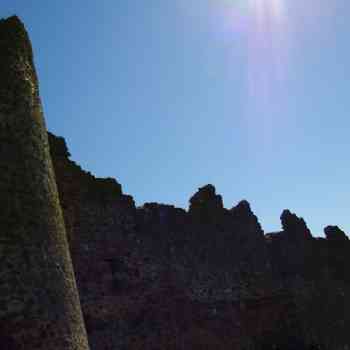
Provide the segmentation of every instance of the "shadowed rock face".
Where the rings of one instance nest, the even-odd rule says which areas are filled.
[[[48,140],[39,97],[37,80],[34,68],[31,47],[26,31],[16,16],[0,22],[0,186],[0,289],[0,348],[5,349],[65,349],[84,350],[88,349],[87,340],[73,271],[66,236],[49,150]]]
[[[343,231],[337,226],[328,226],[324,229],[325,235],[329,241],[340,242],[338,243],[344,242],[348,242],[349,240],[349,239]]]
[[[209,184],[199,189],[197,193],[190,199],[190,203],[189,212],[193,217],[199,221],[204,222],[214,222],[221,219],[223,212],[223,206],[222,197],[216,194],[216,190],[214,186]]]
[[[148,203],[137,209],[131,196],[123,194],[121,185],[115,179],[100,179],[83,170],[72,161],[64,139],[51,134],[47,136],[43,120],[29,41],[22,25],[16,17],[0,22],[0,188],[1,192],[0,233],[0,280],[5,281],[0,287],[0,349],[88,349],[75,286],[77,282],[91,350],[140,349],[170,349],[310,350],[314,349],[339,350],[349,349],[350,299],[350,277],[346,268],[350,263],[350,242],[338,227],[326,227],[326,239],[313,238],[304,220],[287,210],[281,214],[282,232],[265,235],[248,202],[243,200],[231,209],[224,208],[222,198],[211,184],[202,187],[191,197],[188,211],[170,205]],[[62,218],[49,152],[48,139],[65,224]],[[72,270],[69,251],[72,257],[75,275]]]
[[[345,268],[349,263],[350,244],[334,244],[334,236],[344,238],[337,228],[326,229],[328,239],[314,239],[304,220],[286,210],[281,216],[283,231],[265,236],[257,219],[247,201],[242,201],[229,210],[223,207],[221,196],[217,194],[214,185],[207,185],[201,188],[191,197],[188,211],[170,205],[147,203],[136,209],[131,197],[123,194],[119,184],[107,179],[97,179],[85,172],[64,154],[68,154],[66,146],[62,146],[62,140],[50,135],[51,150],[75,268],[91,345],[92,349],[289,349],[343,349],[349,342],[348,330],[350,305],[350,281]]]
[[[303,218],[300,218],[295,215],[288,210],[284,210],[282,214],[281,215],[281,221],[284,233],[287,238],[291,240],[300,241],[312,238],[312,237],[311,233],[306,224]]]

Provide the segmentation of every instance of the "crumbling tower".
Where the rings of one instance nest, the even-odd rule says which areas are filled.
[[[17,17],[13,17],[0,21],[0,349],[88,350],[88,344],[72,265],[50,156],[46,129],[38,89],[38,84],[33,61],[31,45],[24,27]]]

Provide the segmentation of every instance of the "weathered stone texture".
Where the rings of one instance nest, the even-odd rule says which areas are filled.
[[[82,350],[88,349],[86,334],[82,319],[80,304],[67,241],[49,150],[48,139],[40,102],[30,43],[25,30],[18,18],[12,17],[0,22],[0,216],[0,347],[4,349],[67,349]]]
[[[346,328],[349,323],[349,278],[345,267],[349,262],[349,241],[339,229],[332,227],[326,229],[327,239],[314,239],[304,220],[286,210],[281,216],[283,232],[265,235],[247,200],[228,210],[223,207],[222,199],[211,184],[203,187],[191,197],[188,211],[164,204],[148,203],[136,209],[131,197],[123,194],[118,183],[110,179],[97,179],[80,169],[68,156],[69,152],[61,140],[50,134],[51,149],[59,191],[69,234],[69,239],[90,342],[92,349],[319,349],[344,350],[349,342]]]

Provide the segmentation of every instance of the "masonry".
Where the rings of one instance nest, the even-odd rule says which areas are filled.
[[[0,21],[0,187],[0,278],[0,348],[5,349],[88,349],[87,340],[66,235],[55,179],[50,157],[47,133],[43,118],[30,42],[22,24],[15,16],[6,20]]]
[[[314,238],[303,219],[287,210],[281,214],[281,232],[265,234],[246,200],[228,209],[224,208],[221,196],[217,194],[214,186],[207,185],[199,189],[189,200],[189,210],[156,203],[147,203],[137,208],[131,196],[123,194],[121,186],[116,180],[95,178],[72,161],[64,139],[49,134],[52,156],[79,290],[90,343],[92,349],[327,349],[346,349],[349,343],[348,325],[350,321],[350,277],[346,268],[350,261],[350,243],[346,235],[337,226],[330,226],[325,229],[326,238]]]
[[[222,198],[210,184],[201,187],[189,200],[189,210],[158,203],[147,203],[137,208],[132,197],[123,193],[121,185],[113,178],[101,179],[84,170],[72,160],[64,139],[46,132],[41,110],[30,45],[22,25],[16,17],[0,22],[0,49],[10,54],[1,56],[0,117],[0,185],[1,192],[0,273],[2,284],[0,291],[0,341],[10,349],[79,349],[87,349],[85,326],[91,350],[181,349],[253,349],[310,349],[344,350],[350,347],[348,327],[350,323],[350,276],[346,268],[350,262],[350,242],[345,233],[335,225],[325,228],[326,238],[314,238],[303,219],[285,209],[281,216],[281,232],[265,234],[246,199],[229,208],[224,208]],[[18,86],[15,94],[11,94],[13,86]]]

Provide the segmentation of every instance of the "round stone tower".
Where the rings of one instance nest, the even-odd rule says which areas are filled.
[[[0,20],[0,348],[3,349],[88,350],[88,344],[72,265],[50,156],[46,129],[39,94],[30,41],[23,25],[17,17],[12,17],[5,20]]]

